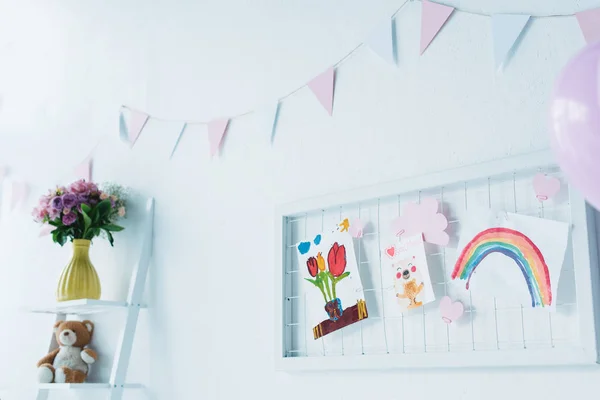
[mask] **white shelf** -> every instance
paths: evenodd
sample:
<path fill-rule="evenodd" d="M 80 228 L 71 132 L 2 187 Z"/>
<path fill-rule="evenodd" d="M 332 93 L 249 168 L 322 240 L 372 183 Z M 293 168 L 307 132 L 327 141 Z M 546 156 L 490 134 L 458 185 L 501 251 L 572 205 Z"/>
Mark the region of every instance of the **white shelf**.
<path fill-rule="evenodd" d="M 75 389 L 79 390 L 102 389 L 107 389 L 112 386 L 108 383 L 81 383 L 77 384 L 69 383 L 52 383 L 48 384 L 39 384 L 37 389 L 46 390 L 71 390 Z"/>
<path fill-rule="evenodd" d="M 109 389 L 113 387 L 108 383 L 51 383 L 49 384 L 38 384 L 38 390 L 86 390 Z M 126 389 L 140 389 L 145 386 L 141 384 L 125 384 L 121 386 Z"/>
<path fill-rule="evenodd" d="M 82 315 L 114 311 L 123 308 L 127 307 L 128 303 L 126 302 L 101 300 L 83 299 L 69 301 L 56 303 L 50 306 L 31 309 L 29 311 L 34 313 L 57 314 L 77 314 Z"/>

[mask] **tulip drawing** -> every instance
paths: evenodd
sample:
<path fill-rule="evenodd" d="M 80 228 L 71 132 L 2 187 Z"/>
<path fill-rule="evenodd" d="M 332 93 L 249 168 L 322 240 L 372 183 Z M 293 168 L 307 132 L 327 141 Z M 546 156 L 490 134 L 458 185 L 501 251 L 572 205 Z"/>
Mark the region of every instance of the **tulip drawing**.
<path fill-rule="evenodd" d="M 344 272 L 347 264 L 346 257 L 346 250 L 344 245 L 339 245 L 336 241 L 332 246 L 328 254 L 328 260 L 330 276 L 332 283 L 331 287 L 333 299 L 337 298 L 336 289 L 337 283 L 346 277 L 351 273 L 349 272 Z"/>
<path fill-rule="evenodd" d="M 317 255 L 317 263 L 319 271 L 324 271 L 326 268 L 325 261 L 323 257 L 321 252 L 320 251 Z"/>
<path fill-rule="evenodd" d="M 307 265 L 310 276 L 315 277 L 317 274 L 318 266 L 317 261 L 314 257 L 310 257 L 307 261 Z"/>
<path fill-rule="evenodd" d="M 331 273 L 334 277 L 338 277 L 344 272 L 346 265 L 346 251 L 344 245 L 340 246 L 336 241 L 331 248 L 328 254 L 328 259 L 329 269 Z"/>
<path fill-rule="evenodd" d="M 308 268 L 309 274 L 315 279 L 304 278 L 320 289 L 326 304 L 337 301 L 338 307 L 341 308 L 341 303 L 337 297 L 336 286 L 338 282 L 350 275 L 350 272 L 344 272 L 347 264 L 346 255 L 346 250 L 345 246 L 335 242 L 329 250 L 326 262 L 321 252 L 317 253 L 316 257 L 309 257 L 306 263 Z M 342 311 L 340 308 L 339 314 L 340 316 Z"/>

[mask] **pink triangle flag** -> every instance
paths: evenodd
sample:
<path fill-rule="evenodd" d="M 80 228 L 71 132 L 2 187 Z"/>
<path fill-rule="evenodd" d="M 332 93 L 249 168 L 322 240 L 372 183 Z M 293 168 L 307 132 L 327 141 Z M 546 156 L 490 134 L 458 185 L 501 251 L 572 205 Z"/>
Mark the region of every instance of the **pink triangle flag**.
<path fill-rule="evenodd" d="M 313 79 L 308 84 L 308 86 L 328 113 L 332 116 L 333 108 L 334 89 L 335 81 L 335 67 L 331 67 Z"/>
<path fill-rule="evenodd" d="M 222 141 L 227 129 L 230 120 L 227 118 L 223 118 L 217 119 L 208 122 L 208 134 L 210 149 L 210 155 L 214 156 L 218 154 Z"/>
<path fill-rule="evenodd" d="M 132 147 L 134 145 L 145 126 L 149 118 L 149 115 L 137 110 L 130 110 L 130 118 L 128 126 L 128 139 Z"/>
<path fill-rule="evenodd" d="M 600 41 L 600 8 L 594 9 L 576 13 L 576 17 L 578 21 L 581 30 L 584 36 L 587 43 L 590 44 L 597 41 Z"/>
<path fill-rule="evenodd" d="M 422 0 L 421 32 L 420 51 L 422 55 L 449 18 L 455 9 L 452 7 L 432 2 L 428 0 Z"/>
<path fill-rule="evenodd" d="M 56 227 L 54 227 L 50 225 L 45 225 L 40 229 L 39 236 L 40 237 L 42 237 L 50 235 L 55 228 Z"/>
<path fill-rule="evenodd" d="M 14 181 L 12 182 L 11 203 L 11 209 L 13 209 L 27 197 L 28 192 L 28 188 L 27 184 L 23 182 Z"/>
<path fill-rule="evenodd" d="M 75 168 L 74 172 L 77 178 L 86 180 L 87 182 L 91 181 L 92 177 L 92 167 L 93 161 L 91 157 L 87 157 L 82 163 L 75 167 Z"/>

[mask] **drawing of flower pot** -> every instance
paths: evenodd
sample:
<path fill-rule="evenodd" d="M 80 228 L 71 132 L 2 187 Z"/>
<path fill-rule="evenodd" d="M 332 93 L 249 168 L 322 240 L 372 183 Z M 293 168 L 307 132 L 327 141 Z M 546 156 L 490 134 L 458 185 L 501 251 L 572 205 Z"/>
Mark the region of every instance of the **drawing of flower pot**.
<path fill-rule="evenodd" d="M 331 321 L 336 321 L 342 316 L 343 312 L 342 304 L 340 298 L 336 298 L 326 303 L 325 307 L 324 307 Z"/>

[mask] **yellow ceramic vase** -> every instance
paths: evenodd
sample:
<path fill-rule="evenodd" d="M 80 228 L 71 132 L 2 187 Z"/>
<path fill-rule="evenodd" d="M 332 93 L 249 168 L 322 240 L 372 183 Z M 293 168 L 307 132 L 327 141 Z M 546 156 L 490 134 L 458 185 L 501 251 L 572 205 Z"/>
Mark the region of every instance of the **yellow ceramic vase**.
<path fill-rule="evenodd" d="M 101 293 L 101 287 L 98 275 L 89 257 L 90 240 L 80 239 L 73 239 L 73 255 L 71 260 L 67 266 L 63 270 L 59 280 L 56 294 L 58 302 L 80 299 L 100 299 Z"/>

